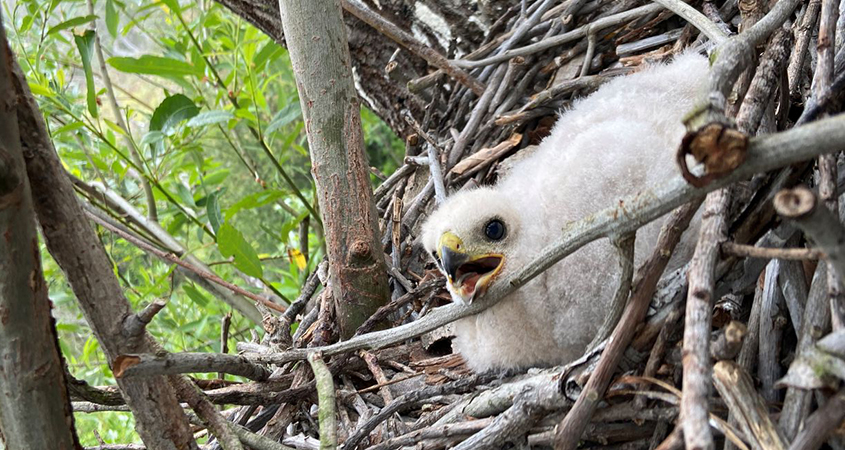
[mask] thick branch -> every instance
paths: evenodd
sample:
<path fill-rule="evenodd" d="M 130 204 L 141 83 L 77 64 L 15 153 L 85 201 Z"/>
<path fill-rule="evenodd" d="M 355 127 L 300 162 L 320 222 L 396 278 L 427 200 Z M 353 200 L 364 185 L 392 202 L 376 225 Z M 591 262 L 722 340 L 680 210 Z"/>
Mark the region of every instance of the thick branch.
<path fill-rule="evenodd" d="M 17 113 L 24 156 L 35 208 L 48 249 L 65 273 L 87 320 L 110 362 L 122 353 L 155 351 L 157 346 L 147 333 L 142 339 L 129 339 L 123 335 L 123 319 L 133 313 L 114 274 L 111 263 L 75 196 L 74 190 L 53 147 L 43 119 L 19 66 L 14 62 L 15 85 Z M 119 380 L 121 390 L 135 417 L 137 431 L 146 444 L 152 448 L 171 450 L 196 448 L 187 419 L 170 384 L 163 376 L 139 380 Z"/>

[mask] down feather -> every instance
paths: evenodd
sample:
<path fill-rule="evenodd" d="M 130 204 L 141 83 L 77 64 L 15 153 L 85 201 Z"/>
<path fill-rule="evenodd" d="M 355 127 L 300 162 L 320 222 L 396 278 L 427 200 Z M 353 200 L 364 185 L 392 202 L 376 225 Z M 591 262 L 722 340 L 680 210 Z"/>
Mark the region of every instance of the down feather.
<path fill-rule="evenodd" d="M 634 74 L 612 80 L 590 96 L 574 103 L 570 109 L 562 112 L 550 134 L 529 157 L 518 163 L 494 186 L 460 192 L 447 199 L 423 224 L 421 242 L 447 277 L 447 287 L 456 302 L 482 301 L 486 287 L 503 279 L 511 271 L 528 263 L 559 235 L 564 226 L 614 204 L 622 198 L 661 184 L 677 173 L 673 155 L 685 131 L 681 121 L 705 87 L 709 63 L 704 56 L 690 53 L 678 56 L 670 64 L 654 64 Z M 474 370 L 563 364 L 581 355 L 603 321 L 621 274 L 614 249 L 606 238 L 583 247 L 489 309 L 456 322 L 453 346 Z M 654 247 L 661 220 L 638 230 L 635 251 L 637 262 Z"/>

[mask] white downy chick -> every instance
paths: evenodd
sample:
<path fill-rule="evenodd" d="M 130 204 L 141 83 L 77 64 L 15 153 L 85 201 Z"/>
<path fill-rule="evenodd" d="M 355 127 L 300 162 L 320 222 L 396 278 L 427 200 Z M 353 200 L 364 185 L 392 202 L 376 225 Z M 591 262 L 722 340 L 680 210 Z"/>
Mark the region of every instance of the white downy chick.
<path fill-rule="evenodd" d="M 549 135 L 531 156 L 520 162 L 493 187 L 484 187 L 454 194 L 430 216 L 422 228 L 421 241 L 447 277 L 447 286 L 455 302 L 468 302 L 481 297 L 488 287 L 535 258 L 545 246 L 557 238 L 566 224 L 618 203 L 619 199 L 659 185 L 677 174 L 674 153 L 685 131 L 681 121 L 704 90 L 709 66 L 706 57 L 688 52 L 668 64 L 656 64 L 634 74 L 612 80 L 562 114 Z M 455 322 L 454 346 L 473 370 L 564 364 L 581 355 L 603 322 L 621 274 L 614 248 L 606 238 L 581 248 L 487 310 Z M 652 223 L 638 231 L 635 250 L 638 262 L 654 247 L 661 223 Z"/>

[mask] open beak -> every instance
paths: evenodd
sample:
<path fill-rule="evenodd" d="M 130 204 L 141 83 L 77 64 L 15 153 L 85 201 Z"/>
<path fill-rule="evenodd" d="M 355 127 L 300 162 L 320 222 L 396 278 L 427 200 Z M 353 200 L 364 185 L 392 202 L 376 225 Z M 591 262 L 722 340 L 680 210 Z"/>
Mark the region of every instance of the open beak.
<path fill-rule="evenodd" d="M 446 232 L 441 237 L 438 244 L 438 254 L 442 268 L 447 276 L 452 292 L 457 294 L 465 303 L 471 303 L 476 295 L 483 295 L 492 279 L 500 272 L 504 262 L 504 256 L 496 253 L 480 254 L 469 254 L 460 238 L 450 232 Z"/>

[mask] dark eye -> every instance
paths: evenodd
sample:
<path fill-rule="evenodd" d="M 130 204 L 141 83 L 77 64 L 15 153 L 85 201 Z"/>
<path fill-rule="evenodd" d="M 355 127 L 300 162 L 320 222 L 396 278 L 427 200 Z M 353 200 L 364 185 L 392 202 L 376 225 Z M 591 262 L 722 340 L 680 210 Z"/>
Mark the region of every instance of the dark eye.
<path fill-rule="evenodd" d="M 492 240 L 496 241 L 500 240 L 504 237 L 506 230 L 505 226 L 501 220 L 497 219 L 493 219 L 486 224 L 484 230 L 486 237 Z"/>

